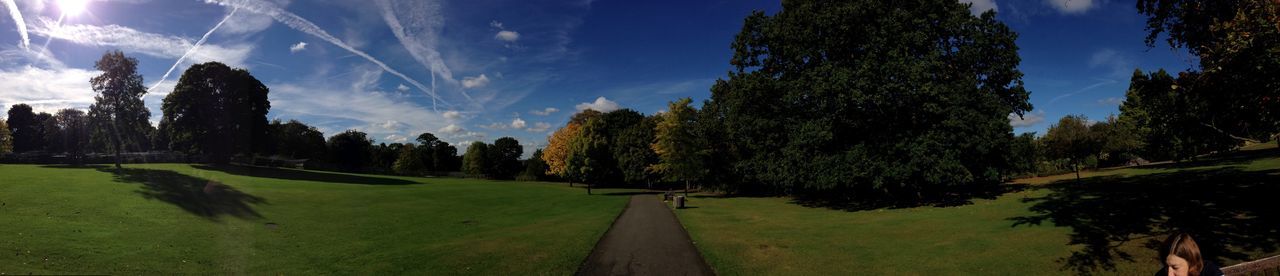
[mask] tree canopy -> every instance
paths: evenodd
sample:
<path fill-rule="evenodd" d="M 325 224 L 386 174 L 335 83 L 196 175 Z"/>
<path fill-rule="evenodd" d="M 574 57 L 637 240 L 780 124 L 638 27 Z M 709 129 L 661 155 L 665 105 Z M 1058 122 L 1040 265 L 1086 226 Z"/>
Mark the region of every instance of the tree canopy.
<path fill-rule="evenodd" d="M 233 69 L 217 61 L 193 65 L 187 69 L 177 83 L 173 91 L 163 99 L 164 122 L 167 126 L 170 143 L 183 146 L 173 149 L 202 154 L 212 162 L 226 163 L 235 154 L 251 155 L 264 150 L 268 144 L 268 125 L 266 116 L 269 111 L 268 88 L 244 69 Z"/>
<path fill-rule="evenodd" d="M 743 28 L 732 43 L 734 71 L 713 86 L 711 98 L 703 107 L 707 123 L 716 128 L 703 133 L 718 135 L 709 147 L 723 150 L 715 155 L 736 158 L 725 162 L 740 178 L 737 190 L 765 191 L 843 200 L 885 200 L 904 202 L 941 197 L 954 192 L 998 184 L 1008 164 L 1007 155 L 1013 134 L 1007 118 L 1010 113 L 1020 115 L 1030 110 L 1029 93 L 1022 85 L 1015 33 L 995 19 L 993 11 L 973 16 L 964 4 L 953 1 L 800 1 L 783 1 L 782 10 L 772 16 L 757 11 L 745 19 Z"/>
<path fill-rule="evenodd" d="M 328 138 L 327 145 L 330 162 L 341 166 L 348 171 L 358 171 L 369 165 L 372 160 L 370 155 L 373 147 L 372 140 L 368 139 L 366 133 L 355 130 L 348 130 Z"/>
<path fill-rule="evenodd" d="M 151 126 L 149 122 L 150 114 L 141 97 L 147 92 L 141 75 L 137 73 L 137 60 L 126 56 L 118 50 L 108 52 L 95 64 L 95 68 L 103 73 L 90 79 L 90 83 L 95 94 L 95 102 L 90 106 L 89 117 L 94 126 L 96 136 L 105 138 L 99 139 L 107 141 L 106 146 L 115 153 L 116 167 L 120 169 L 122 161 L 120 154 L 124 151 L 124 147 L 132 145 L 140 150 L 140 144 L 144 143 Z"/>

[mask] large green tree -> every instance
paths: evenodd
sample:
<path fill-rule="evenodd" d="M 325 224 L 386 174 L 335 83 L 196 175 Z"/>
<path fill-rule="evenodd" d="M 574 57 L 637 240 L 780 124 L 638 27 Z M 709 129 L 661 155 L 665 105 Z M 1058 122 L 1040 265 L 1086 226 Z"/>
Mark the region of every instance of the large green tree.
<path fill-rule="evenodd" d="M 741 177 L 738 186 L 766 186 L 749 189 L 841 200 L 886 200 L 898 203 L 912 203 L 999 184 L 1004 176 L 1012 131 L 1007 118 L 1010 113 L 1020 115 L 1030 110 L 1029 93 L 1023 88 L 1014 31 L 995 19 L 994 11 L 973 16 L 965 4 L 954 1 L 921 0 L 837 1 L 799 0 L 782 2 L 782 10 L 771 16 L 759 11 L 748 16 L 732 44 L 734 70 L 713 86 L 711 99 L 703 107 L 703 112 L 713 112 L 706 121 L 718 125 L 719 130 L 704 132 L 717 135 L 716 156 L 733 156 L 731 170 Z"/>
<path fill-rule="evenodd" d="M 329 162 L 336 164 L 348 171 L 358 171 L 368 167 L 372 160 L 371 153 L 373 147 L 372 140 L 368 138 L 366 133 L 355 130 L 348 130 L 328 138 L 327 144 L 327 151 L 329 155 Z"/>
<path fill-rule="evenodd" d="M 269 128 L 272 141 L 274 154 L 282 157 L 304 159 L 322 158 L 327 155 L 325 153 L 326 148 L 324 135 L 316 128 L 296 120 L 289 120 L 286 124 L 277 119 L 272 121 Z"/>
<path fill-rule="evenodd" d="M 683 98 L 669 103 L 667 112 L 661 114 L 655 126 L 655 136 L 651 148 L 659 158 L 659 162 L 649 166 L 650 170 L 661 175 L 668 181 L 685 183 L 685 195 L 687 196 L 692 182 L 699 179 L 706 173 L 704 159 L 706 152 L 702 142 L 696 134 L 697 128 L 697 110 L 690 106 L 691 98 Z"/>
<path fill-rule="evenodd" d="M 164 98 L 162 108 L 164 112 L 163 122 L 167 125 L 171 143 L 185 146 L 173 149 L 204 155 L 211 163 L 227 163 L 233 155 L 250 155 L 263 151 L 270 142 L 266 116 L 269 111 L 268 88 L 244 69 L 234 69 L 218 62 L 209 62 L 191 66 L 183 74 L 172 92 Z"/>
<path fill-rule="evenodd" d="M 137 59 L 125 56 L 121 51 L 109 51 L 95 64 L 95 68 L 103 73 L 90 79 L 90 83 L 96 95 L 94 104 L 90 106 L 89 116 L 95 130 L 95 134 L 103 140 L 105 145 L 115 156 L 115 165 L 118 170 L 121 166 L 122 160 L 121 154 L 126 146 L 133 146 L 135 150 L 141 150 L 140 144 L 147 138 L 146 134 L 151 127 L 149 122 L 150 114 L 142 99 L 147 92 L 142 76 L 137 73 Z"/>
<path fill-rule="evenodd" d="M 613 135 L 610 143 L 614 162 L 622 177 L 622 181 L 634 187 L 642 185 L 651 188 L 650 182 L 653 175 L 647 170 L 648 167 L 658 162 L 658 156 L 651 150 L 650 145 L 655 137 L 654 130 L 660 117 L 642 117 L 637 120 L 630 122 Z"/>
<path fill-rule="evenodd" d="M 9 130 L 13 138 L 13 152 L 24 152 L 45 149 L 46 136 L 44 132 L 44 124 L 50 116 L 48 113 L 35 113 L 30 105 L 20 103 L 12 105 L 7 113 L 8 115 L 7 121 Z"/>
<path fill-rule="evenodd" d="M 1098 154 L 1101 150 L 1101 146 L 1096 137 L 1091 131 L 1087 117 L 1080 115 L 1068 115 L 1060 119 L 1058 123 L 1050 126 L 1044 138 L 1044 142 L 1049 154 L 1055 158 L 1066 159 L 1072 164 L 1078 180 L 1080 176 L 1080 171 L 1085 160 Z"/>
<path fill-rule="evenodd" d="M 480 141 L 476 141 L 469 145 L 466 152 L 463 157 L 462 172 L 471 177 L 484 177 L 487 171 L 490 167 L 491 162 L 489 159 L 490 156 L 488 152 L 489 145 Z"/>
<path fill-rule="evenodd" d="M 1280 1 L 1270 0 L 1137 0 L 1137 8 L 1140 13 L 1148 16 L 1146 44 L 1152 48 L 1163 34 L 1170 47 L 1185 49 L 1198 58 L 1199 66 L 1179 75 L 1176 89 L 1170 89 L 1174 96 L 1189 104 L 1174 112 L 1194 110 L 1189 122 L 1199 125 L 1206 130 L 1182 133 L 1178 139 L 1193 140 L 1216 140 L 1223 136 L 1236 140 L 1229 146 L 1237 146 L 1246 141 L 1270 140 L 1280 129 Z M 1206 151 L 1220 150 L 1217 142 L 1207 144 Z"/>
<path fill-rule="evenodd" d="M 392 168 L 395 173 L 405 175 L 418 175 L 425 171 L 426 169 L 418 152 L 418 147 L 413 144 L 407 144 L 401 147 L 399 154 Z"/>
<path fill-rule="evenodd" d="M 598 185 L 606 180 L 608 170 L 612 169 L 607 162 L 611 157 L 607 147 L 608 141 L 604 134 L 605 124 L 601 116 L 592 116 L 587 119 L 578 133 L 570 140 L 565 161 L 565 177 L 587 184 L 587 194 L 592 194 L 592 187 Z"/>
<path fill-rule="evenodd" d="M 519 159 L 523 152 L 523 147 L 515 138 L 509 137 L 503 137 L 496 140 L 487 150 L 488 158 L 488 169 L 486 174 L 491 178 L 498 179 L 513 179 L 521 170 L 522 166 Z"/>

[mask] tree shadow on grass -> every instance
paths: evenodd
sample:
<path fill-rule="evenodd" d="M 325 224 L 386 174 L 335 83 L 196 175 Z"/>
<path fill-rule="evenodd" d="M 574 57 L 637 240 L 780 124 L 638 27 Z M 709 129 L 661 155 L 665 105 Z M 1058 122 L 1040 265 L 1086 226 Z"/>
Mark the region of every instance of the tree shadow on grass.
<path fill-rule="evenodd" d="M 823 208 L 853 212 L 886 208 L 897 209 L 927 206 L 938 207 L 953 207 L 973 204 L 973 199 L 984 199 L 991 200 L 1008 193 L 1013 193 L 1029 189 L 1027 184 L 1019 184 L 1006 183 L 1002 184 L 947 191 L 940 196 L 929 198 L 911 198 L 902 200 L 886 199 L 877 200 L 873 199 L 841 198 L 820 197 L 800 195 L 795 196 L 790 203 L 812 208 Z M 846 193 L 834 192 L 828 194 L 859 194 L 857 193 Z"/>
<path fill-rule="evenodd" d="M 116 181 L 124 183 L 141 184 L 141 189 L 135 192 L 149 200 L 157 200 L 172 204 L 192 214 L 211 220 L 218 221 L 222 215 L 245 219 L 262 218 L 260 214 L 253 209 L 252 204 L 268 204 L 265 199 L 239 191 L 234 188 L 215 181 L 190 176 L 167 170 L 160 170 L 133 168 L 114 169 L 101 166 L 98 170 L 112 174 Z"/>
<path fill-rule="evenodd" d="M 1035 215 L 1010 218 L 1014 227 L 1022 225 L 1039 225 L 1047 221 L 1073 230 L 1069 245 L 1082 247 L 1061 260 L 1063 270 L 1074 270 L 1078 275 L 1114 270 L 1117 260 L 1135 261 L 1134 256 L 1121 250 L 1121 246 L 1131 242 L 1139 242 L 1152 252 L 1158 252 L 1162 240 L 1172 233 L 1183 232 L 1191 234 L 1198 243 L 1203 255 L 1220 264 L 1228 264 L 1227 260 L 1243 261 L 1254 258 L 1250 253 L 1275 252 L 1280 244 L 1280 208 L 1276 208 L 1275 197 L 1280 194 L 1280 169 L 1261 171 L 1243 171 L 1235 167 L 1213 169 L 1194 169 L 1168 173 L 1133 176 L 1108 176 L 1087 178 L 1080 181 L 1066 180 L 1036 187 L 1049 191 L 1044 197 L 1022 199 L 1035 204 L 1030 209 Z M 1162 260 L 1137 260 L 1150 263 L 1154 271 Z"/>
<path fill-rule="evenodd" d="M 339 173 L 310 171 L 304 170 L 272 168 L 231 165 L 194 165 L 193 167 L 203 170 L 217 171 L 235 175 L 263 178 L 284 179 L 291 180 L 321 182 L 348 184 L 379 185 L 401 185 L 418 184 L 418 183 L 402 179 L 345 174 Z"/>

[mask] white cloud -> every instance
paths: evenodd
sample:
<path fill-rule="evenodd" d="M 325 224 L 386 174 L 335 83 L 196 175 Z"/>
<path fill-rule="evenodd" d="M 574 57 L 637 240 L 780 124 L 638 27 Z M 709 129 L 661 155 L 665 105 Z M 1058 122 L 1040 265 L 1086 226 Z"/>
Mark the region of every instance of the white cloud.
<path fill-rule="evenodd" d="M 461 118 L 461 114 L 457 111 L 450 110 L 450 111 L 443 112 L 443 116 L 444 118 L 452 120 Z"/>
<path fill-rule="evenodd" d="M 307 43 L 303 42 L 299 42 L 297 43 L 292 45 L 289 49 L 291 53 L 295 53 L 306 49 Z"/>
<path fill-rule="evenodd" d="M 560 109 L 552 107 L 548 107 L 542 110 L 533 110 L 528 113 L 541 116 L 547 116 L 553 113 L 557 113 Z"/>
<path fill-rule="evenodd" d="M 205 2 L 226 6 L 237 7 L 252 12 L 267 15 L 288 26 L 293 29 L 309 34 L 363 58 L 376 65 L 384 71 L 400 78 L 432 97 L 433 109 L 438 101 L 443 101 L 435 91 L 434 86 L 430 88 L 400 72 L 362 51 L 356 49 L 330 34 L 310 21 L 283 9 L 274 3 L 258 0 L 242 0 L 238 1 L 228 0 L 205 0 Z M 392 27 L 393 31 L 401 38 L 402 28 Z M 446 80 L 451 80 L 451 74 L 447 74 Z M 384 11 L 391 9 L 384 4 Z M 432 66 L 434 72 L 439 72 L 437 68 Z M 464 96 L 470 97 L 463 92 Z"/>
<path fill-rule="evenodd" d="M 1094 0 L 1047 0 L 1047 4 L 1059 11 L 1066 14 L 1078 14 L 1083 13 L 1094 7 Z"/>
<path fill-rule="evenodd" d="M 235 14 L 229 22 L 222 29 L 221 34 L 233 35 L 258 33 L 267 29 L 273 25 L 274 19 L 270 16 L 262 14 L 248 12 Z M 276 4 L 283 6 L 287 6 L 289 1 L 285 0 L 275 0 Z M 236 8 L 233 7 L 225 7 L 229 13 Z"/>
<path fill-rule="evenodd" d="M 494 28 L 501 29 L 505 29 L 503 23 L 495 20 L 490 22 L 490 26 Z"/>
<path fill-rule="evenodd" d="M 4 2 L 6 8 L 9 12 L 21 39 L 21 47 L 25 49 L 29 48 L 30 41 L 29 40 L 29 36 L 26 24 L 23 17 L 14 0 L 0 0 Z"/>
<path fill-rule="evenodd" d="M 465 88 L 476 88 L 486 86 L 490 81 L 488 77 L 484 74 L 474 77 L 467 77 L 463 79 L 462 83 Z"/>
<path fill-rule="evenodd" d="M 403 84 L 400 84 L 396 89 L 401 92 L 408 91 L 410 88 L 407 86 Z"/>
<path fill-rule="evenodd" d="M 385 137 L 384 140 L 387 141 L 398 143 L 403 143 L 407 141 L 408 139 L 407 137 L 397 134 L 393 134 Z"/>
<path fill-rule="evenodd" d="M 508 42 L 516 42 L 520 37 L 520 33 L 513 31 L 503 30 L 494 35 L 495 39 L 496 39 Z"/>
<path fill-rule="evenodd" d="M 272 116 L 299 118 L 303 118 L 321 128 L 338 130 L 359 128 L 369 133 L 371 137 L 383 137 L 394 134 L 406 135 L 427 130 L 440 128 L 445 120 L 437 113 L 405 99 L 397 94 L 372 91 L 367 87 L 354 87 L 349 90 L 335 87 L 342 87 L 323 81 L 302 85 L 287 83 L 267 84 L 272 89 L 269 95 L 272 106 Z M 350 80 L 335 81 L 333 82 L 346 82 Z"/>
<path fill-rule="evenodd" d="M 537 122 L 533 126 L 526 129 L 527 131 L 536 133 L 539 132 L 545 132 L 551 128 L 551 125 L 547 123 L 543 122 Z"/>
<path fill-rule="evenodd" d="M 510 126 L 515 129 L 522 129 L 526 127 L 526 121 L 525 121 L 520 118 L 516 118 L 511 122 Z"/>
<path fill-rule="evenodd" d="M 383 129 L 391 131 L 397 131 L 401 129 L 403 125 L 403 124 L 397 121 L 393 120 L 388 120 L 384 122 L 376 125 L 377 126 Z"/>
<path fill-rule="evenodd" d="M 59 25 L 46 18 L 41 18 L 39 22 L 32 27 L 32 32 L 41 35 L 83 45 L 117 48 L 129 52 L 134 52 L 146 55 L 163 58 L 182 58 L 196 43 L 187 38 L 143 32 L 130 28 L 117 25 L 100 26 L 77 24 L 63 24 Z M 240 44 L 224 46 L 207 44 L 200 47 L 188 55 L 193 64 L 210 61 L 219 61 L 235 67 L 246 67 L 244 62 L 254 48 L 251 44 Z"/>
<path fill-rule="evenodd" d="M 455 124 L 449 124 L 449 125 L 439 129 L 438 132 L 450 134 L 455 134 L 463 132 L 464 130 L 463 128 L 458 126 Z"/>
<path fill-rule="evenodd" d="M 439 37 L 444 25 L 444 18 L 441 5 L 438 1 L 400 1 L 380 0 L 376 2 L 380 9 L 383 19 L 396 37 L 415 60 L 449 83 L 456 83 L 451 70 L 446 64 L 437 48 Z M 470 96 L 464 91 L 459 92 L 470 101 Z M 435 88 L 435 78 L 432 78 L 432 90 Z"/>
<path fill-rule="evenodd" d="M 609 100 L 602 96 L 597 98 L 594 102 L 588 103 L 581 103 L 575 106 L 578 111 L 582 111 L 587 109 L 591 109 L 602 112 L 609 112 L 620 109 L 620 106 L 615 102 Z"/>
<path fill-rule="evenodd" d="M 85 109 L 94 102 L 94 94 L 88 80 L 101 72 L 73 68 L 67 69 L 43 69 L 30 66 L 23 67 L 0 70 L 0 114 L 4 114 L 11 105 L 19 103 L 25 103 L 31 105 L 36 112 L 48 112 L 52 113 L 61 108 L 70 108 Z"/>
<path fill-rule="evenodd" d="M 1041 112 L 1024 114 L 1024 115 L 1020 117 L 1016 114 L 1012 113 L 1007 116 L 1011 124 L 1014 128 L 1029 127 L 1044 121 L 1045 116 L 1042 110 Z"/>
<path fill-rule="evenodd" d="M 998 6 L 995 0 L 959 0 L 960 3 L 964 3 L 971 4 L 970 10 L 971 14 L 975 15 L 979 15 L 989 10 L 999 12 Z"/>

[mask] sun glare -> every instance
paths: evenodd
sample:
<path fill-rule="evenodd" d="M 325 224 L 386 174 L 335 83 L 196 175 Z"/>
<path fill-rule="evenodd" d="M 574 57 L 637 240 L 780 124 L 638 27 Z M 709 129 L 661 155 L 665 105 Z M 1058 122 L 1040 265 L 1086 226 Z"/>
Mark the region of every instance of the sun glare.
<path fill-rule="evenodd" d="M 57 0 L 58 5 L 64 16 L 76 16 L 80 14 L 86 10 L 89 0 Z"/>

